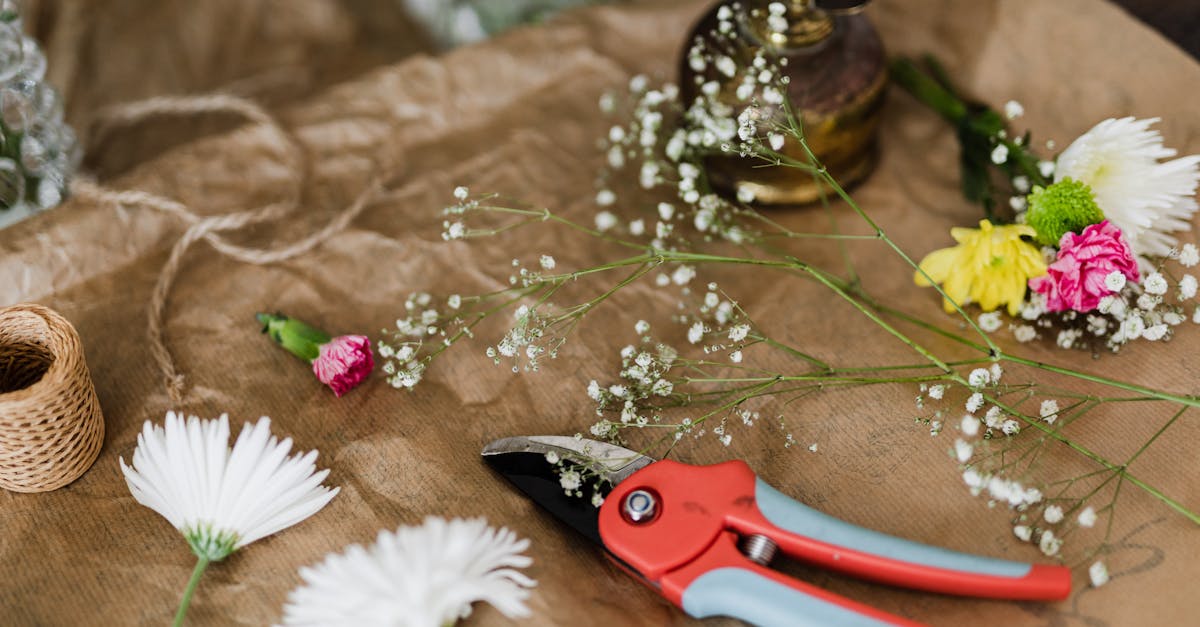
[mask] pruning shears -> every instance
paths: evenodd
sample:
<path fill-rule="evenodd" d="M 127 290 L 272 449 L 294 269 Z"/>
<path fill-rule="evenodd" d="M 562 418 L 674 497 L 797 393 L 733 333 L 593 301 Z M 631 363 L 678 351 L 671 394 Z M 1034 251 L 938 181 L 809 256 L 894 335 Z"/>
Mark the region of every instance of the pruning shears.
<path fill-rule="evenodd" d="M 539 505 L 602 547 L 614 562 L 694 618 L 727 616 L 765 627 L 919 625 L 913 621 L 887 613 L 798 580 L 768 567 L 777 550 L 798 560 L 871 581 L 944 594 L 1018 600 L 1062 600 L 1071 592 L 1070 570 L 1065 567 L 1022 563 L 951 551 L 861 528 L 806 506 L 761 481 L 744 461 L 730 461 L 708 466 L 693 466 L 669 460 L 659 461 L 618 446 L 577 437 L 525 436 L 495 440 L 482 450 L 483 459 Z M 578 465 L 588 476 L 593 474 L 612 487 L 598 508 L 588 499 L 568 494 L 559 482 L 563 464 Z"/>

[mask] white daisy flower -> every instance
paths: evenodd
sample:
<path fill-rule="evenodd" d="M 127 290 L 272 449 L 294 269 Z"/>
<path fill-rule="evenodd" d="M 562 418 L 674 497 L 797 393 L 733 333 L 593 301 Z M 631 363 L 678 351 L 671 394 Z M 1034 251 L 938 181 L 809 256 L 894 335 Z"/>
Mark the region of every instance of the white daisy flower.
<path fill-rule="evenodd" d="M 340 491 L 320 485 L 330 471 L 315 472 L 316 452 L 286 457 L 292 446 L 291 438 L 280 441 L 270 434 L 270 418 L 263 417 L 253 426 L 244 427 L 232 449 L 228 445 L 230 432 L 227 414 L 215 420 L 202 420 L 168 411 L 164 428 L 146 421 L 129 467 L 121 457 L 120 464 L 134 499 L 164 516 L 172 525 L 182 532 L 197 555 L 215 561 L 250 543 L 298 523 L 320 510 Z"/>
<path fill-rule="evenodd" d="M 1095 200 L 1106 217 L 1121 230 L 1135 254 L 1143 259 L 1147 256 L 1167 256 L 1178 243 L 1170 233 L 1189 230 L 1191 218 L 1197 209 L 1195 196 L 1200 175 L 1200 154 L 1161 162 L 1178 154 L 1175 150 L 1164 148 L 1160 132 L 1149 129 L 1159 118 L 1140 119 L 1126 118 L 1104 120 L 1074 141 L 1059 157 L 1054 175 L 1056 181 L 1069 177 L 1087 184 L 1095 194 Z"/>
<path fill-rule="evenodd" d="M 382 531 L 374 544 L 366 548 L 356 544 L 348 547 L 342 554 L 329 554 L 321 564 L 299 570 L 304 584 L 291 592 L 284 608 L 283 625 L 290 626 L 433 627 L 449 625 L 470 614 L 472 602 L 485 601 L 511 619 L 530 615 L 526 602 L 536 582 L 518 571 L 533 561 L 522 553 L 529 545 L 528 539 L 519 539 L 512 530 L 490 528 L 482 518 L 468 520 L 427 517 L 421 527 L 400 527 L 396 532 Z"/>
<path fill-rule="evenodd" d="M 182 620 L 193 592 L 209 562 L 220 561 L 241 547 L 301 522 L 324 507 L 340 490 L 320 485 L 330 471 L 315 471 L 316 451 L 287 457 L 292 447 L 292 439 L 277 440 L 271 433 L 269 417 L 242 428 L 234 447 L 229 447 L 230 431 L 227 414 L 210 421 L 168 412 L 163 427 L 146 422 L 132 457 L 132 465 L 126 466 L 123 457 L 118 460 L 132 494 L 139 503 L 159 513 L 182 533 L 199 561 L 183 597 L 176 624 Z"/>

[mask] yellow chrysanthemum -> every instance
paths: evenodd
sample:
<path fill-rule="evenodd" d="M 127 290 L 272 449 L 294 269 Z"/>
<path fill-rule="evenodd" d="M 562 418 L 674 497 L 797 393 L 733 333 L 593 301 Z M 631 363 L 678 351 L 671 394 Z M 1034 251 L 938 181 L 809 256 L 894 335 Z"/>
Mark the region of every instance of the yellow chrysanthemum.
<path fill-rule="evenodd" d="M 1009 315 L 1016 315 L 1024 298 L 1028 280 L 1046 273 L 1046 264 L 1039 250 L 1021 236 L 1035 236 L 1035 230 L 1027 225 L 994 226 L 987 220 L 981 220 L 979 229 L 951 228 L 951 235 L 959 244 L 953 247 L 937 250 L 926 256 L 919 265 L 924 274 L 917 272 L 913 280 L 920 286 L 932 285 L 925 275 L 934 282 L 941 285 L 948 299 L 944 299 L 944 310 L 949 313 L 956 311 L 951 300 L 962 306 L 976 301 L 984 311 L 991 311 L 1005 304 Z"/>

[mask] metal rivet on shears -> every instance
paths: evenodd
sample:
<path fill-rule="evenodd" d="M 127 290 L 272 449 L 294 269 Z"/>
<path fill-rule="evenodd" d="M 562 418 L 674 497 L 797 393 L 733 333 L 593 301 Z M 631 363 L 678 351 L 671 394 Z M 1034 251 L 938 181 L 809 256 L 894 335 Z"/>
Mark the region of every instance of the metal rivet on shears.
<path fill-rule="evenodd" d="M 637 489 L 627 494 L 624 500 L 622 510 L 626 519 L 635 524 L 647 523 L 654 519 L 657 513 L 657 498 L 652 492 L 642 489 Z"/>
<path fill-rule="evenodd" d="M 741 544 L 741 551 L 750 560 L 763 566 L 767 566 L 773 558 L 779 546 L 770 538 L 764 535 L 758 534 L 753 534 L 743 537 Z"/>

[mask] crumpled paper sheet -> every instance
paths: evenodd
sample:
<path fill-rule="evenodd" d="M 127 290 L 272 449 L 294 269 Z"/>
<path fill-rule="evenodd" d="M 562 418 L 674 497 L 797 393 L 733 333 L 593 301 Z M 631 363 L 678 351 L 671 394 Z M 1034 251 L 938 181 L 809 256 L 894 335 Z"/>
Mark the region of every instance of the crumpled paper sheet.
<path fill-rule="evenodd" d="M 456 183 L 505 193 L 589 219 L 597 138 L 611 123 L 596 112 L 596 98 L 637 72 L 672 80 L 677 46 L 704 3 L 680 1 L 591 9 L 439 58 L 415 57 L 281 110 L 283 119 L 312 154 L 315 169 L 301 216 L 287 227 L 259 228 L 238 238 L 259 245 L 288 241 L 323 224 L 379 172 L 390 188 L 347 230 L 305 257 L 263 268 L 225 260 L 201 243 L 189 252 L 167 306 L 166 338 L 191 386 L 183 411 L 209 417 L 228 411 L 236 424 L 265 414 L 304 451 L 316 447 L 342 493 L 321 513 L 210 568 L 188 614 L 191 625 L 262 625 L 278 620 L 287 591 L 300 582 L 296 570 L 352 542 L 370 543 L 378 530 L 418 522 L 426 515 L 482 516 L 532 539 L 533 625 L 693 625 L 691 620 L 608 563 L 598 551 L 529 503 L 479 461 L 483 444 L 511 434 L 577 433 L 594 419 L 584 388 L 590 379 L 610 380 L 637 318 L 651 320 L 660 336 L 681 345 L 683 332 L 668 322 L 674 299 L 640 285 L 590 321 L 540 373 L 519 376 L 489 363 L 482 350 L 499 325 L 440 360 L 414 394 L 394 391 L 378 376 L 338 401 L 314 381 L 307 368 L 260 336 L 252 314 L 277 308 L 336 333 L 375 332 L 392 324 L 412 290 L 467 294 L 503 286 L 511 258 L 555 253 L 561 268 L 581 267 L 614 252 L 553 229 L 536 229 L 494 241 L 443 243 L 438 212 Z M 129 457 L 144 419 L 159 421 L 170 405 L 145 341 L 145 302 L 181 224 L 150 211 L 73 203 L 0 232 L 0 305 L 33 299 L 56 308 L 79 327 L 107 421 L 106 445 L 94 467 L 76 483 L 50 494 L 0 494 L 0 610 L 11 625 L 162 625 L 170 620 L 194 560 L 169 523 L 131 499 L 116 460 Z M 1191 96 L 1200 92 L 1200 65 L 1107 3 L 1083 1 L 880 2 L 870 10 L 892 52 L 934 52 L 969 90 L 995 104 L 1014 97 L 1026 105 L 1028 126 L 1062 144 L 1108 115 L 1161 115 L 1169 145 L 1200 152 L 1200 130 Z M 779 410 L 801 446 L 783 449 L 783 434 L 766 419 L 724 448 L 707 438 L 679 447 L 677 459 L 697 464 L 742 457 L 783 492 L 851 522 L 922 542 L 1003 558 L 1041 562 L 1036 548 L 1014 541 L 1007 517 L 968 495 L 948 454 L 952 433 L 933 438 L 912 423 L 914 390 L 899 385 L 826 395 Z M 1077 569 L 1074 596 L 1059 604 L 981 601 L 888 588 L 797 566 L 789 571 L 836 592 L 898 614 L 938 625 L 1083 625 L 1186 624 L 1200 609 L 1192 584 L 1199 541 L 1193 524 L 1127 485 L 1113 531 L 1112 583 L 1093 591 Z M 951 130 L 904 94 L 892 92 L 883 125 L 881 166 L 854 195 L 905 249 L 918 256 L 946 244 L 948 227 L 972 223 L 979 214 L 958 195 L 956 148 Z M 279 157 L 263 149 L 261 130 L 247 127 L 176 148 L 106 184 L 170 195 L 209 215 L 250 208 L 288 194 Z M 913 360 L 910 352 L 810 282 L 724 272 L 705 273 L 700 280 L 720 280 L 766 330 L 821 356 L 878 365 Z M 1033 357 L 1192 394 L 1200 367 L 1200 334 L 1186 327 L 1168 346 L 1140 345 L 1098 360 L 1045 345 L 1020 348 Z M 1133 467 L 1139 475 L 1193 508 L 1200 504 L 1194 445 L 1200 425 L 1188 416 Z M 852 247 L 873 295 L 950 327 L 933 292 L 911 287 L 911 272 L 877 244 Z M 1162 418 L 1120 408 L 1091 418 L 1078 437 L 1119 459 L 1150 436 Z M 823 211 L 795 210 L 776 214 L 793 229 L 825 229 Z M 479 606 L 466 625 L 509 624 L 493 609 Z M 804 256 L 833 268 L 836 250 L 814 244 Z M 925 337 L 941 354 L 954 355 L 954 347 Z"/>

